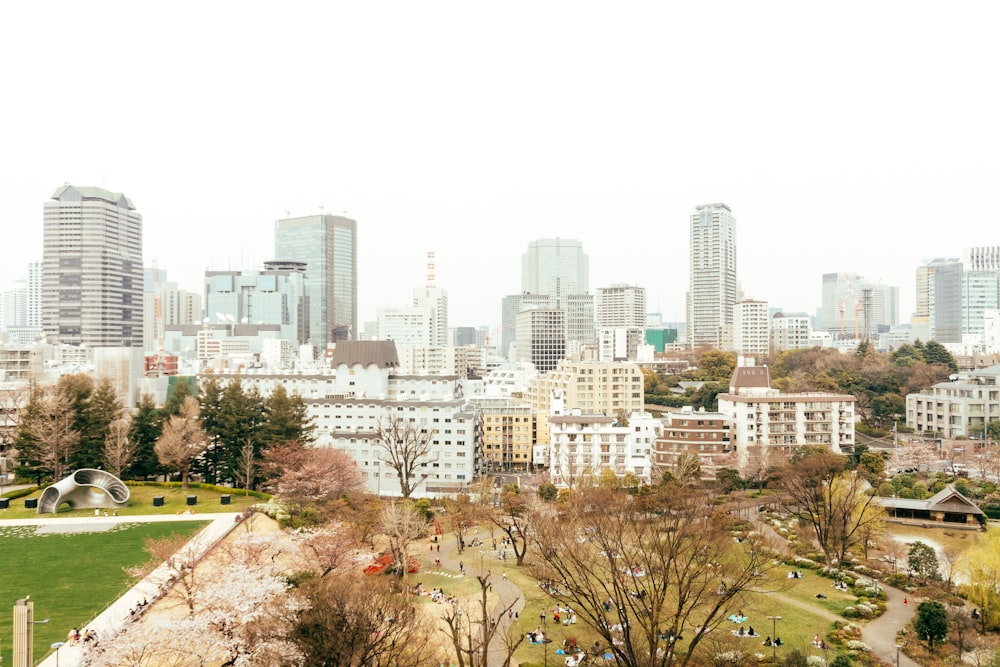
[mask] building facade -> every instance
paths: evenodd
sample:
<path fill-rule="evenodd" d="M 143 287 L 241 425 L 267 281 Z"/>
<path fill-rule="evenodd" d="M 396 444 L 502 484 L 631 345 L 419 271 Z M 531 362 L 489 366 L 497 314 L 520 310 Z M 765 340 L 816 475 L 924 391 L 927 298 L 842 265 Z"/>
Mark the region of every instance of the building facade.
<path fill-rule="evenodd" d="M 714 479 L 716 471 L 733 458 L 732 433 L 732 418 L 720 412 L 707 412 L 703 409 L 695 411 L 689 405 L 678 411 L 667 411 L 662 418 L 662 430 L 655 442 L 653 460 L 654 478 L 666 471 L 678 474 L 678 465 L 685 453 L 696 456 L 701 469 L 701 477 L 707 479 Z"/>
<path fill-rule="evenodd" d="M 722 339 L 721 328 L 732 324 L 733 307 L 738 297 L 737 270 L 737 255 L 735 221 L 730 208 L 723 203 L 700 205 L 690 217 L 690 265 L 689 288 L 687 296 L 687 322 L 686 331 L 687 341 L 690 347 L 706 346 L 718 348 Z"/>
<path fill-rule="evenodd" d="M 769 372 L 766 366 L 736 367 L 728 393 L 718 395 L 718 411 L 733 421 L 732 445 L 739 470 L 744 472 L 778 463 L 792 454 L 797 447 L 804 445 L 823 446 L 837 453 L 852 453 L 855 444 L 854 417 L 855 398 L 850 395 L 824 392 L 786 393 L 771 388 Z"/>
<path fill-rule="evenodd" d="M 522 256 L 522 282 L 521 289 L 523 293 L 548 295 L 555 299 L 554 307 L 559 308 L 565 307 L 564 299 L 570 295 L 589 293 L 589 257 L 583 251 L 582 242 L 572 239 L 553 238 L 529 241 L 528 251 Z"/>
<path fill-rule="evenodd" d="M 517 317 L 516 360 L 531 362 L 541 374 L 555 369 L 566 354 L 566 335 L 565 310 L 559 309 L 529 308 L 518 313 Z"/>
<path fill-rule="evenodd" d="M 332 342 L 358 338 L 357 305 L 357 221 L 345 217 L 321 214 L 280 220 L 275 222 L 275 254 L 277 260 L 302 262 L 306 264 L 305 286 L 309 299 L 309 320 L 310 342 L 318 352 Z"/>
<path fill-rule="evenodd" d="M 804 349 L 810 347 L 810 338 L 812 330 L 809 316 L 804 313 L 787 313 L 776 312 L 770 320 L 770 334 L 771 352 L 776 353 L 787 350 L 798 349 Z"/>
<path fill-rule="evenodd" d="M 945 438 L 969 437 L 981 433 L 988 422 L 1000 418 L 1000 365 L 971 372 L 967 377 L 935 384 L 930 389 L 906 395 L 906 425 L 918 433 Z"/>
<path fill-rule="evenodd" d="M 99 188 L 66 185 L 57 189 L 50 200 L 44 204 L 44 229 L 42 275 L 42 326 L 45 334 L 57 343 L 95 347 L 143 347 L 143 303 L 142 218 L 128 197 Z"/>
<path fill-rule="evenodd" d="M 734 305 L 733 340 L 733 350 L 738 355 L 749 358 L 760 359 L 766 358 L 770 351 L 770 321 L 768 303 L 764 301 L 750 300 L 741 300 Z"/>

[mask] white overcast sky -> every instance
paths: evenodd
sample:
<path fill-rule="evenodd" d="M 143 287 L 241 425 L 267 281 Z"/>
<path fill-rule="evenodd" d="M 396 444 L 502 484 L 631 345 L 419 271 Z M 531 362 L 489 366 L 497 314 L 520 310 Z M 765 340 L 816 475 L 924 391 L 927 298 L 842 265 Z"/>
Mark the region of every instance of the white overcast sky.
<path fill-rule="evenodd" d="M 591 262 L 591 289 L 622 281 L 647 287 L 650 309 L 682 321 L 688 277 L 688 218 L 698 203 L 725 202 L 737 219 L 739 275 L 745 294 L 791 311 L 814 312 L 821 302 L 821 273 L 847 270 L 900 286 L 904 322 L 914 307 L 914 269 L 924 258 L 960 255 L 968 245 L 999 245 L 1000 40 L 996 36 L 1000 7 L 996 2 L 465 2 L 9 2 L 0 6 L 0 170 L 0 228 L 3 234 L 0 290 L 26 275 L 26 262 L 42 258 L 42 203 L 64 182 L 125 192 L 144 216 L 144 263 L 162 268 L 184 288 L 201 292 L 203 270 L 255 268 L 273 255 L 273 220 L 290 215 L 344 211 L 359 223 L 359 321 L 371 320 L 378 305 L 404 304 L 425 280 L 426 252 L 437 253 L 436 283 L 449 291 L 451 326 L 498 324 L 501 296 L 520 291 L 520 261 L 530 239 L 558 236 L 582 240 Z"/>

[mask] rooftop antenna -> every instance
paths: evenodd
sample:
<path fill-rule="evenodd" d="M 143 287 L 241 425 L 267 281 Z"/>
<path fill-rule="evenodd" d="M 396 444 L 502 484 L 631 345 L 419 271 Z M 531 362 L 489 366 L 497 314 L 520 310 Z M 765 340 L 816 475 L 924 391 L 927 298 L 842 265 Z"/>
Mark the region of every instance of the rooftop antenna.
<path fill-rule="evenodd" d="M 434 288 L 435 278 L 435 254 L 432 250 L 427 253 L 427 288 Z"/>

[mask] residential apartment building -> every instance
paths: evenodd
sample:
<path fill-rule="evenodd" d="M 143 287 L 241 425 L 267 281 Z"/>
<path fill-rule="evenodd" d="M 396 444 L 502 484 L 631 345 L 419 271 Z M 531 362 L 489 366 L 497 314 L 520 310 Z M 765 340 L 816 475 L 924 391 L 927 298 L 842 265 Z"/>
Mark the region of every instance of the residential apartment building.
<path fill-rule="evenodd" d="M 740 357 L 764 360 L 770 352 L 770 319 L 767 301 L 748 300 L 738 301 L 733 307 L 733 349 Z"/>
<path fill-rule="evenodd" d="M 608 287 L 598 288 L 596 299 L 597 309 L 596 324 L 598 329 L 636 328 L 644 331 L 646 324 L 646 317 L 647 305 L 645 288 L 623 284 L 616 284 Z"/>
<path fill-rule="evenodd" d="M 810 336 L 812 331 L 809 316 L 804 313 L 787 313 L 777 312 L 771 317 L 769 329 L 771 353 L 776 353 L 786 350 L 810 348 Z"/>
<path fill-rule="evenodd" d="M 536 376 L 527 388 L 525 398 L 534 409 L 537 419 L 537 439 L 540 444 L 547 444 L 549 432 L 547 420 L 552 408 L 552 397 L 558 394 L 566 411 L 578 410 L 587 415 L 602 415 L 614 418 L 621 414 L 641 413 L 644 407 L 643 376 L 640 367 L 634 363 L 563 360 L 553 371 Z"/>
<path fill-rule="evenodd" d="M 690 264 L 689 287 L 687 295 L 687 321 L 686 330 L 687 342 L 690 347 L 706 346 L 719 348 L 723 339 L 723 327 L 732 324 L 733 307 L 738 297 L 737 270 L 737 255 L 735 221 L 730 208 L 723 203 L 699 205 L 690 218 Z"/>
<path fill-rule="evenodd" d="M 662 430 L 655 443 L 653 458 L 654 482 L 665 470 L 676 474 L 678 461 L 683 454 L 688 453 L 697 457 L 700 465 L 702 478 L 714 479 L 716 471 L 732 460 L 733 447 L 732 443 L 733 421 L 729 416 L 720 412 L 708 412 L 703 409 L 695 410 L 688 405 L 679 411 L 667 411 L 662 418 Z"/>
<path fill-rule="evenodd" d="M 275 224 L 275 256 L 278 261 L 304 262 L 306 266 L 305 288 L 309 298 L 309 341 L 317 353 L 321 353 L 330 342 L 358 338 L 357 305 L 357 221 L 345 217 L 322 214 L 279 220 Z"/>
<path fill-rule="evenodd" d="M 552 412 L 548 418 L 549 435 L 548 462 L 550 479 L 558 487 L 572 488 L 582 483 L 595 483 L 603 471 L 611 471 L 620 479 L 632 474 L 639 483 L 647 484 L 651 482 L 651 457 L 654 445 L 660 432 L 660 422 L 646 413 L 639 412 L 628 415 L 627 424 L 619 422 L 618 418 L 565 409 L 557 392 L 552 401 Z"/>
<path fill-rule="evenodd" d="M 783 457 L 790 456 L 796 447 L 804 445 L 817 445 L 826 447 L 835 452 L 852 452 L 855 442 L 854 419 L 854 406 L 856 399 L 850 395 L 829 392 L 787 393 L 771 388 L 769 371 L 766 366 L 736 367 L 728 393 L 718 395 L 718 411 L 733 421 L 732 445 L 736 455 L 737 467 L 744 472 L 763 462 L 775 463 Z"/>
<path fill-rule="evenodd" d="M 483 433 L 482 449 L 485 468 L 486 472 L 499 471 L 532 471 L 533 455 L 533 448 L 536 438 L 536 419 L 533 409 L 522 401 L 506 397 L 473 396 L 469 399 L 482 415 Z"/>
<path fill-rule="evenodd" d="M 448 346 L 451 342 L 448 335 L 448 295 L 446 290 L 437 287 L 414 288 L 412 305 L 416 307 L 424 307 L 429 308 L 431 313 L 428 345 L 439 347 Z"/>
<path fill-rule="evenodd" d="M 127 196 L 100 188 L 65 185 L 56 190 L 44 207 L 42 279 L 42 329 L 55 343 L 93 347 L 143 347 L 142 310 L 143 304 L 142 217 Z"/>
<path fill-rule="evenodd" d="M 1000 386 L 997 381 L 1000 376 L 1000 366 L 993 366 L 980 370 L 970 372 L 966 377 L 933 385 L 930 389 L 906 395 L 906 425 L 918 433 L 932 435 L 943 438 L 969 437 L 981 433 L 988 422 L 1000 418 Z"/>

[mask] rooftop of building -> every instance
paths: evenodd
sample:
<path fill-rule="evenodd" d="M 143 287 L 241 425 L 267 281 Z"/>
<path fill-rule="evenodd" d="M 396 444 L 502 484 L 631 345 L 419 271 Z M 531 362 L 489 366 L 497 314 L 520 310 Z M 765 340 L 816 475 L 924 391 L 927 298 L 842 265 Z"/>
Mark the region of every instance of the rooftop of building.
<path fill-rule="evenodd" d="M 395 343 L 391 341 L 341 341 L 336 344 L 331 365 L 335 367 L 342 365 L 351 366 L 359 365 L 363 367 L 374 365 L 382 369 L 393 369 L 399 367 L 399 361 Z"/>
<path fill-rule="evenodd" d="M 51 198 L 60 201 L 91 201 L 96 200 L 105 201 L 112 204 L 124 206 L 130 210 L 135 210 L 135 207 L 131 201 L 121 193 L 108 191 L 102 188 L 90 186 L 73 186 L 68 183 L 56 189 Z"/>

